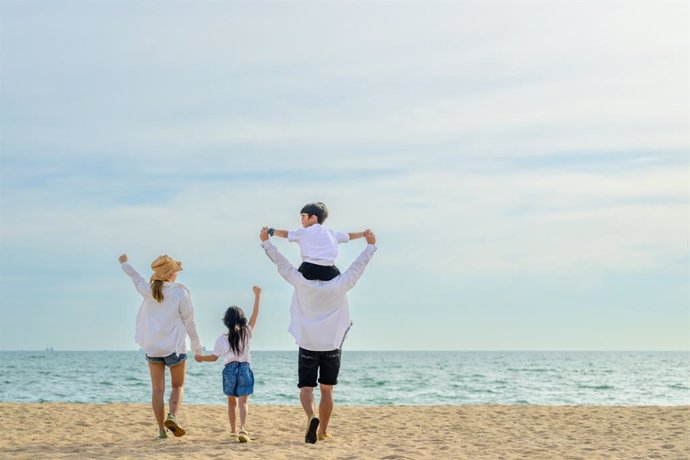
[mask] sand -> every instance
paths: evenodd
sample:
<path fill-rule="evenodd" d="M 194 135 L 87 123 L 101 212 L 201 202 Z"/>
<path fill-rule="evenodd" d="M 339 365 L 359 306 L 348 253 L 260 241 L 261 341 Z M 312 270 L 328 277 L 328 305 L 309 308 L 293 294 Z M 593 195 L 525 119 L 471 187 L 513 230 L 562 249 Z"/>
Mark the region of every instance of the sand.
<path fill-rule="evenodd" d="M 329 431 L 334 435 L 333 439 L 310 445 L 303 443 L 303 432 L 306 420 L 300 406 L 272 406 L 250 405 L 249 432 L 256 440 L 248 445 L 229 442 L 226 408 L 220 405 L 184 405 L 177 419 L 189 431 L 185 437 L 154 441 L 157 429 L 149 406 L 140 404 L 76 404 L 54 403 L 36 404 L 0 403 L 0 458 L 212 458 L 238 455 L 245 459 L 352 459 L 367 458 L 390 459 L 521 458 L 627 458 L 690 458 L 690 407 L 530 406 L 477 405 L 439 406 L 351 407 L 336 406 Z"/>

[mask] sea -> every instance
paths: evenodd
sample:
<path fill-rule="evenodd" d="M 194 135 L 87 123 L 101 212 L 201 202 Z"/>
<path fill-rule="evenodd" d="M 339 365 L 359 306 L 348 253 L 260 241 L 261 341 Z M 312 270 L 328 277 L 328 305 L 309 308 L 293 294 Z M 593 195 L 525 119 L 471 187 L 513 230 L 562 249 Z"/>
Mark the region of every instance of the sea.
<path fill-rule="evenodd" d="M 543 352 L 469 351 L 344 351 L 339 380 L 335 393 L 337 403 L 343 405 L 452 405 L 475 404 L 566 405 L 690 405 L 690 352 Z M 146 403 L 150 402 L 150 381 L 144 353 L 135 351 L 2 351 L 2 365 L 0 369 L 0 402 Z M 297 374 L 297 350 L 291 351 L 252 351 L 252 366 L 255 377 L 255 388 L 251 404 L 289 405 L 298 403 Z M 226 404 L 221 385 L 222 362 L 198 363 L 191 359 L 187 363 L 185 404 Z"/>

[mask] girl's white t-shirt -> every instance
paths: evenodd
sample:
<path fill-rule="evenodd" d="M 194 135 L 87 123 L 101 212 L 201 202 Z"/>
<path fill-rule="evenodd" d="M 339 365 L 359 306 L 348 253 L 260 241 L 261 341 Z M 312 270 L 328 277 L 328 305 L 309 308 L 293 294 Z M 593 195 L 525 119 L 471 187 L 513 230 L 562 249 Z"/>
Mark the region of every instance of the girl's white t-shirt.
<path fill-rule="evenodd" d="M 241 362 L 251 362 L 250 348 L 249 344 L 252 337 L 252 328 L 247 325 L 247 335 L 245 336 L 244 347 L 240 354 L 236 354 L 230 347 L 227 333 L 222 334 L 216 339 L 213 350 L 214 355 L 224 359 L 224 365 L 234 361 Z"/>

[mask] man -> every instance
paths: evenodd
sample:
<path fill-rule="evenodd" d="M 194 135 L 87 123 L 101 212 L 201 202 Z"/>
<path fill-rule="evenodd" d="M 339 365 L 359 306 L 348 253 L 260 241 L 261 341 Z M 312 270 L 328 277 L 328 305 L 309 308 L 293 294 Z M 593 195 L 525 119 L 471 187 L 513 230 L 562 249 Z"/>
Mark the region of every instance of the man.
<path fill-rule="evenodd" d="M 269 240 L 268 227 L 263 227 L 260 233 L 261 245 L 269 258 L 276 264 L 279 274 L 294 287 L 291 308 L 291 318 L 289 329 L 299 347 L 298 371 L 300 394 L 300 401 L 308 419 L 305 443 L 312 443 L 332 437 L 327 430 L 333 407 L 333 386 L 337 384 L 337 378 L 339 373 L 342 342 L 350 326 L 349 306 L 346 294 L 357 282 L 377 248 L 375 235 L 368 229 L 364 235 L 368 245 L 345 272 L 329 281 L 308 280 L 287 260 Z M 318 417 L 315 416 L 314 389 L 317 385 L 317 375 L 321 394 Z"/>

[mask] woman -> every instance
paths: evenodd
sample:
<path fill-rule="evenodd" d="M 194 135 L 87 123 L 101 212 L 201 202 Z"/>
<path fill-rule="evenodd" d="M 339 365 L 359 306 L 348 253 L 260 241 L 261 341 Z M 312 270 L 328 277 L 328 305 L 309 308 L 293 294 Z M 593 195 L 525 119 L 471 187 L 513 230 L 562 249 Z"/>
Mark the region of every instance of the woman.
<path fill-rule="evenodd" d="M 193 352 L 201 355 L 202 349 L 194 320 L 194 312 L 188 289 L 181 284 L 175 283 L 178 272 L 182 270 L 181 263 L 166 255 L 159 256 L 150 264 L 153 271 L 150 281 L 146 281 L 136 270 L 127 263 L 127 255 L 123 254 L 119 258 L 122 268 L 132 280 L 136 289 L 143 298 L 137 317 L 136 328 L 136 341 L 145 352 L 150 372 L 152 388 L 152 406 L 159 428 L 159 439 L 167 439 L 165 428 L 170 429 L 175 437 L 184 436 L 185 431 L 178 423 L 175 417 L 182 401 L 184 386 L 186 357 L 186 335 L 190 336 Z M 165 408 L 164 399 L 166 366 L 170 369 L 171 383 L 168 417 L 164 419 Z"/>

